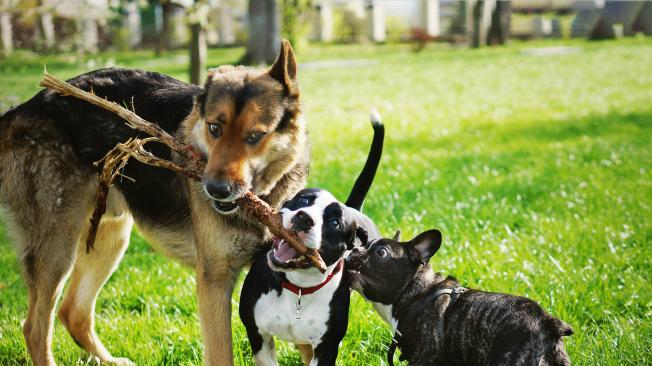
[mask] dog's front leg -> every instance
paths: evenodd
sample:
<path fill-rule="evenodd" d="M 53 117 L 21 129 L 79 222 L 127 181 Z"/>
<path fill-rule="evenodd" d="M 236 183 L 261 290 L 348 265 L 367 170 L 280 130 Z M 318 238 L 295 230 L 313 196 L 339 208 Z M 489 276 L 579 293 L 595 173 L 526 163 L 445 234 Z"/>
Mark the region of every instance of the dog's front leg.
<path fill-rule="evenodd" d="M 234 272 L 230 267 L 225 258 L 216 258 L 212 260 L 199 254 L 197 262 L 197 287 L 200 322 L 204 345 L 204 364 L 210 366 L 224 366 L 233 365 L 232 337 L 231 326 L 231 299 L 235 276 Z"/>

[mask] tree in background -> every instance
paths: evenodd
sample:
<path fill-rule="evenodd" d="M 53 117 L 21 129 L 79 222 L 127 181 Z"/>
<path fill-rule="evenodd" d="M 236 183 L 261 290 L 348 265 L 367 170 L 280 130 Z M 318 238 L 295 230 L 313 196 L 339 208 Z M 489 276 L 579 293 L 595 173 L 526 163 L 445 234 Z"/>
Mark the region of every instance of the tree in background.
<path fill-rule="evenodd" d="M 265 63 L 271 64 L 275 60 L 276 56 L 280 49 L 280 22 L 278 10 L 278 5 L 276 0 L 250 0 L 248 8 L 249 22 L 249 35 L 246 54 L 241 61 L 242 63 L 255 65 Z"/>
<path fill-rule="evenodd" d="M 170 48 L 171 20 L 173 8 L 172 2 L 169 0 L 157 0 L 152 2 L 155 4 L 160 4 L 162 11 L 162 25 L 159 31 L 157 38 L 155 53 L 157 57 L 162 55 L 164 51 Z"/>
<path fill-rule="evenodd" d="M 190 51 L 190 79 L 191 83 L 198 85 L 203 81 L 203 75 L 206 64 L 206 59 L 207 47 L 205 27 L 207 23 L 210 8 L 205 0 L 195 0 L 195 5 L 188 11 L 188 21 L 191 30 Z"/>
<path fill-rule="evenodd" d="M 10 55 L 13 51 L 13 33 L 11 19 L 12 11 L 16 5 L 17 1 L 15 0 L 0 0 L 0 43 L 1 49 L 0 51 L 2 55 Z"/>
<path fill-rule="evenodd" d="M 53 10 L 51 4 L 50 6 L 46 0 L 38 0 L 37 17 L 37 27 L 35 27 L 35 44 L 37 48 L 42 51 L 49 51 L 53 49 L 55 45 L 55 32 L 53 18 Z"/>
<path fill-rule="evenodd" d="M 313 4 L 313 0 L 280 0 L 281 15 L 282 33 L 283 37 L 289 40 L 292 45 L 296 48 L 303 40 L 307 28 L 306 26 Z"/>

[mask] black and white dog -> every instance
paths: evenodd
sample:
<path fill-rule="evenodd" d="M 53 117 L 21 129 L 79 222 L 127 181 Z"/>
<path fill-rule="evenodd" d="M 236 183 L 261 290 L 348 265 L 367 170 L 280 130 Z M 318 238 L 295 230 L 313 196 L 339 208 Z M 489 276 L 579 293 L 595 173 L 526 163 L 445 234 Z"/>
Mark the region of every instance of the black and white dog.
<path fill-rule="evenodd" d="M 284 228 L 296 231 L 307 247 L 316 248 L 327 266 L 327 271 L 323 274 L 310 265 L 309 261 L 282 240 L 274 240 L 273 249 L 256 257 L 242 287 L 239 311 L 241 319 L 245 326 L 257 366 L 277 364 L 273 336 L 294 343 L 299 350 L 306 365 L 335 365 L 339 345 L 346 333 L 350 298 L 350 282 L 343 268 L 343 257 L 346 250 L 367 241 L 367 237 L 380 238 L 379 231 L 370 219 L 359 211 L 372 182 L 381 156 L 385 127 L 372 115 L 374 137 L 367 161 L 345 204 L 340 203 L 334 196 L 325 190 L 311 188 L 302 190 L 292 199 L 286 202 L 281 209 Z"/>

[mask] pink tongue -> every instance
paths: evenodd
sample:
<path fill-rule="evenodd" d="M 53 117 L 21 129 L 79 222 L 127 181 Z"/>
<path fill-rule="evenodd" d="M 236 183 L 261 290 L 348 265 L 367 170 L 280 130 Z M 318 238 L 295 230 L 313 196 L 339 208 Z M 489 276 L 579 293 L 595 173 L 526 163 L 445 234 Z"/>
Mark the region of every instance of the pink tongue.
<path fill-rule="evenodd" d="M 274 255 L 278 260 L 282 262 L 286 262 L 292 259 L 297 255 L 297 251 L 284 241 L 282 241 L 279 245 L 278 249 L 274 252 Z"/>

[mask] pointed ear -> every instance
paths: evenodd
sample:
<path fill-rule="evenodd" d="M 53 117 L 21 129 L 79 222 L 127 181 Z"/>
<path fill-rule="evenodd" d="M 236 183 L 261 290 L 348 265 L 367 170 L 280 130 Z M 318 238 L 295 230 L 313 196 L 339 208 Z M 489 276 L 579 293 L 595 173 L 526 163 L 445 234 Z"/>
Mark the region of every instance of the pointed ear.
<path fill-rule="evenodd" d="M 399 242 L 400 242 L 401 238 L 401 231 L 402 230 L 398 229 L 395 234 L 393 238 L 394 241 Z"/>
<path fill-rule="evenodd" d="M 351 234 L 346 243 L 346 249 L 348 250 L 352 249 L 355 245 L 355 241 L 358 236 L 358 229 L 360 229 L 354 221 L 352 224 L 352 229 Z"/>
<path fill-rule="evenodd" d="M 362 227 L 357 227 L 355 231 L 355 237 L 353 242 L 351 243 L 350 247 L 347 247 L 348 250 L 353 249 L 355 242 L 355 238 L 359 239 L 360 241 L 360 246 L 364 248 L 367 244 L 368 240 L 368 234 L 366 230 Z"/>
<path fill-rule="evenodd" d="M 294 53 L 289 41 L 284 39 L 281 44 L 281 49 L 278 57 L 268 72 L 270 76 L 281 83 L 284 87 L 289 96 L 298 93 L 297 82 L 297 66 Z"/>
<path fill-rule="evenodd" d="M 404 244 L 413 248 L 413 252 L 416 256 L 416 259 L 420 260 L 424 264 L 429 262 L 430 258 L 438 251 L 441 245 L 442 237 L 441 233 L 438 230 L 434 229 L 422 233 L 413 239 L 408 242 L 404 243 Z"/>

